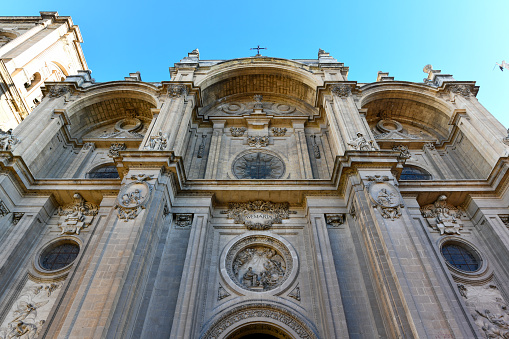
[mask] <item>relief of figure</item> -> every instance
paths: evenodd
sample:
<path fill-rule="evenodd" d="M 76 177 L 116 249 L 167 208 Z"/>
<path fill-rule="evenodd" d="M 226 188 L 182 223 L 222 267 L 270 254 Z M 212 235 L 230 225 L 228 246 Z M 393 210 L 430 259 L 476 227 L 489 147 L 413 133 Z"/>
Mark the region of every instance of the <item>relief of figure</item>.
<path fill-rule="evenodd" d="M 257 274 L 253 272 L 252 267 L 249 267 L 247 272 L 243 275 L 243 281 L 244 285 L 249 286 L 247 287 L 258 286 L 259 284 L 258 280 L 258 276 Z"/>
<path fill-rule="evenodd" d="M 366 151 L 370 151 L 374 149 L 374 148 L 371 141 L 368 142 L 365 138 L 362 133 L 358 132 L 357 134 L 357 138 L 347 143 L 351 146 L 357 150 Z"/>
<path fill-rule="evenodd" d="M 13 146 L 19 142 L 17 138 L 12 135 L 12 129 L 10 129 L 6 132 L 0 129 L 0 150 L 5 150 L 7 151 L 12 150 Z"/>
<path fill-rule="evenodd" d="M 392 200 L 395 196 L 392 192 L 388 192 L 386 188 L 382 188 L 379 192 L 377 196 L 377 202 L 383 206 L 389 206 L 393 205 L 393 200 Z"/>

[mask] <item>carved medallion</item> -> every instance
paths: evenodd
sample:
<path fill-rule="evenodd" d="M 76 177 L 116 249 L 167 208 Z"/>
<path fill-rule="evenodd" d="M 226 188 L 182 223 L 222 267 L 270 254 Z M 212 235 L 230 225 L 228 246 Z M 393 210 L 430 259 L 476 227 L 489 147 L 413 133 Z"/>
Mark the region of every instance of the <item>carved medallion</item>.
<path fill-rule="evenodd" d="M 294 211 L 289 211 L 289 203 L 276 203 L 259 200 L 245 203 L 230 203 L 227 211 L 221 211 L 222 214 L 228 214 L 228 219 L 234 219 L 234 222 L 238 224 L 244 224 L 250 230 L 265 230 L 270 229 L 273 224 L 278 223 L 282 223 L 282 219 L 289 219 L 289 214 L 297 213 Z"/>
<path fill-rule="evenodd" d="M 146 181 L 152 179 L 152 175 L 147 176 L 142 174 L 138 175 L 139 176 L 132 175 L 130 179 L 134 181 L 122 187 L 117 197 L 117 205 L 114 207 L 118 209 L 118 217 L 126 222 L 131 219 L 135 219 L 144 207 L 143 205 L 148 198 L 151 191 L 151 186 Z"/>
<path fill-rule="evenodd" d="M 462 209 L 447 203 L 447 196 L 441 195 L 434 203 L 425 206 L 421 209 L 421 213 L 427 220 L 431 228 L 440 231 L 440 235 L 447 234 L 460 234 L 460 230 L 464 227 L 460 219 L 463 213 Z"/>
<path fill-rule="evenodd" d="M 374 207 L 378 209 L 383 218 L 393 220 L 399 218 L 401 215 L 400 207 L 404 207 L 398 191 L 392 184 L 388 183 L 389 179 L 387 176 L 374 175 L 376 176 L 368 176 L 367 179 L 369 180 L 368 191 Z"/>
<path fill-rule="evenodd" d="M 288 278 L 293 267 L 293 259 L 291 254 L 287 247 L 280 241 L 271 237 L 260 235 L 254 235 L 242 239 L 231 247 L 226 256 L 226 268 L 228 275 L 235 284 L 243 289 L 258 292 L 269 291 L 279 286 Z"/>
<path fill-rule="evenodd" d="M 278 179 L 282 177 L 285 171 L 285 167 L 283 161 L 277 157 L 263 152 L 252 152 L 239 157 L 232 163 L 232 171 L 236 178 L 241 179 Z"/>

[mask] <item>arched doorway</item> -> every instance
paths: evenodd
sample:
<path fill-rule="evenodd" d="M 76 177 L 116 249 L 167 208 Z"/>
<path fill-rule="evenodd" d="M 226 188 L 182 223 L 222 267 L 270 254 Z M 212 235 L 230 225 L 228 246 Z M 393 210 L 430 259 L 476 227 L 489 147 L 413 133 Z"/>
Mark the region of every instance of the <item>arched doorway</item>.
<path fill-rule="evenodd" d="M 249 324 L 238 329 L 229 335 L 226 339 L 294 339 L 287 332 L 276 326 L 270 324 L 262 323 L 257 323 L 253 324 Z"/>

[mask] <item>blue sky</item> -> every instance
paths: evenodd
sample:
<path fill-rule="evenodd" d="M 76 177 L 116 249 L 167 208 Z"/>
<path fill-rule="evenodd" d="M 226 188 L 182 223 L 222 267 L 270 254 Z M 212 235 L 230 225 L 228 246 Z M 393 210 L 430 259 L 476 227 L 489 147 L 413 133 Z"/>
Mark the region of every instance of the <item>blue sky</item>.
<path fill-rule="evenodd" d="M 295 59 L 316 58 L 319 47 L 350 67 L 349 80 L 361 82 L 375 82 L 378 71 L 386 71 L 397 80 L 421 82 L 426 75 L 422 72 L 423 66 L 428 63 L 459 80 L 475 80 L 480 87 L 478 100 L 507 127 L 509 127 L 509 71 L 492 70 L 496 62 L 509 61 L 509 1 L 434 0 L 428 1 L 250 1 L 124 1 L 29 1 L 2 3 L 1 15 L 38 15 L 39 11 L 58 11 L 60 15 L 69 15 L 80 28 L 84 39 L 83 47 L 89 67 L 96 81 L 122 80 L 130 72 L 140 71 L 144 81 L 158 81 L 169 80 L 168 68 L 195 48 L 199 48 L 201 59 L 228 59 L 255 55 L 249 48 L 259 44 L 269 49 L 262 54 L 275 57 Z"/>

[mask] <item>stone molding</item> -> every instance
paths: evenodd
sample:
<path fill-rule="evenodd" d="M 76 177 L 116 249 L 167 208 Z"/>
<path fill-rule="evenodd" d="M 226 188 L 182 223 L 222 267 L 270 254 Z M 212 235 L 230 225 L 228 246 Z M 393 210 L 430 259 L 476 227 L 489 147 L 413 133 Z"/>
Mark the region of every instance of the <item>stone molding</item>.
<path fill-rule="evenodd" d="M 266 303 L 251 303 L 239 306 L 225 312 L 205 333 L 199 337 L 203 339 L 214 339 L 225 338 L 230 332 L 238 327 L 238 323 L 251 319 L 264 319 L 268 323 L 280 323 L 286 325 L 298 335 L 298 338 L 307 339 L 318 339 L 317 334 L 308 327 L 300 318 L 297 314 L 280 306 Z"/>

